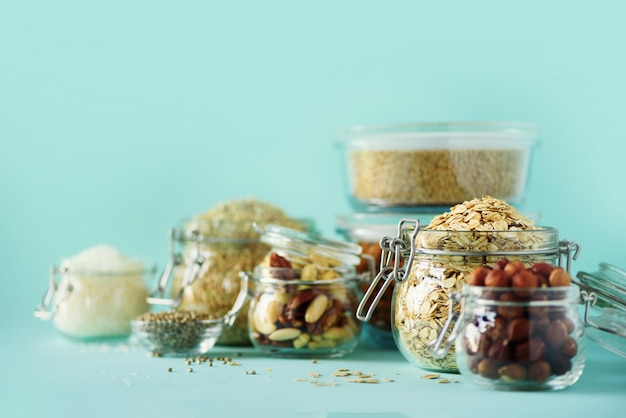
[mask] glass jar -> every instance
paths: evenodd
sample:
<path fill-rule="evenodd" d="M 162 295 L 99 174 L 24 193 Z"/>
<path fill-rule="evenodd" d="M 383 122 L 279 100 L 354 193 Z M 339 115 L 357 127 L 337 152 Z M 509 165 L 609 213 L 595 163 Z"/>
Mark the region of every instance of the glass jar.
<path fill-rule="evenodd" d="M 380 270 L 379 265 L 382 253 L 380 241 L 383 237 L 396 234 L 399 220 L 408 216 L 400 213 L 355 213 L 348 215 L 338 216 L 336 220 L 336 231 L 349 241 L 357 244 L 361 247 L 363 259 L 356 269 L 359 274 L 367 273 L 373 264 L 372 276 L 367 280 L 363 280 L 360 285 L 360 292 L 365 293 L 373 280 Z M 362 341 L 374 348 L 396 348 L 391 327 L 392 290 L 387 290 L 380 299 L 369 321 L 363 324 Z M 423 214 L 416 217 L 422 222 L 429 222 L 435 214 Z"/>
<path fill-rule="evenodd" d="M 382 293 L 395 280 L 395 285 L 392 300 L 392 328 L 395 341 L 400 351 L 409 362 L 423 369 L 441 372 L 459 372 L 453 348 L 444 358 L 434 357 L 429 348 L 435 342 L 448 318 L 451 293 L 460 292 L 467 276 L 477 267 L 491 265 L 503 257 L 511 261 L 519 260 L 527 266 L 540 262 L 561 265 L 562 257 L 566 255 L 566 265 L 569 272 L 571 250 L 575 250 L 574 259 L 578 254 L 578 244 L 559 240 L 557 230 L 547 226 L 532 230 L 478 231 L 425 230 L 419 228 L 420 223 L 416 220 L 404 219 L 399 223 L 399 237 L 386 237 L 380 242 L 383 249 L 382 260 L 395 260 L 393 265 L 388 261 L 365 294 L 358 308 L 357 317 L 367 322 L 381 294 L 370 290 L 382 283 Z M 405 264 L 398 263 L 402 257 Z"/>
<path fill-rule="evenodd" d="M 219 223 L 201 220 L 184 221 L 184 226 L 170 229 L 170 259 L 160 278 L 157 289 L 148 298 L 149 304 L 162 305 L 182 310 L 209 313 L 213 319 L 222 318 L 232 307 L 240 290 L 239 271 L 251 271 L 263 258 L 269 249 L 268 245 L 261 242 L 248 221 L 244 223 L 223 221 Z M 227 345 L 250 345 L 247 327 L 247 302 L 231 328 L 224 328 L 216 344 Z"/>
<path fill-rule="evenodd" d="M 618 267 L 608 263 L 600 263 L 598 271 L 591 273 L 580 271 L 573 280 L 581 288 L 582 300 L 584 304 L 584 319 L 587 336 L 595 343 L 619 355 L 626 357 L 626 272 Z"/>
<path fill-rule="evenodd" d="M 52 266 L 49 275 L 49 288 L 42 301 L 35 310 L 35 316 L 45 320 L 52 320 L 56 328 L 65 335 L 80 339 L 95 339 L 127 336 L 131 331 L 131 319 L 149 310 L 149 306 L 146 300 L 148 294 L 147 285 L 152 279 L 155 272 L 154 267 L 148 266 L 142 261 L 126 257 L 113 247 L 105 245 L 99 245 L 85 250 L 73 257 L 63 260 L 61 264 Z"/>
<path fill-rule="evenodd" d="M 352 352 L 358 344 L 361 326 L 354 316 L 359 297 L 358 291 L 359 277 L 355 268 L 360 262 L 360 247 L 355 244 L 329 240 L 319 236 L 270 225 L 262 231 L 261 240 L 271 246 L 271 250 L 263 262 L 248 274 L 251 278 L 251 302 L 248 316 L 250 336 L 254 346 L 261 352 L 277 357 L 340 357 Z"/>
<path fill-rule="evenodd" d="M 443 348 L 435 344 L 433 355 L 444 355 L 449 351 L 450 341 L 455 340 L 457 362 L 462 375 L 471 376 L 474 383 L 489 389 L 512 390 L 557 390 L 565 388 L 577 382 L 582 374 L 585 363 L 585 352 L 584 327 L 578 311 L 580 292 L 578 286 L 535 288 L 521 291 L 517 288 L 499 288 L 464 285 L 460 293 L 453 294 L 448 324 L 442 331 L 441 336 L 448 334 L 448 342 Z M 460 300 L 460 309 L 455 311 L 452 306 Z M 457 324 L 454 330 L 446 329 L 453 323 Z"/>

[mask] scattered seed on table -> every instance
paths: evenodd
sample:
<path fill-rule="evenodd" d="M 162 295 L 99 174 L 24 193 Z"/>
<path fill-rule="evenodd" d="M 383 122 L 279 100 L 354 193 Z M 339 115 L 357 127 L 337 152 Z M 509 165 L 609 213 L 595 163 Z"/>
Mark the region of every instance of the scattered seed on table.
<path fill-rule="evenodd" d="M 433 379 L 438 379 L 440 376 L 440 374 L 432 373 L 430 374 L 425 374 L 421 376 L 421 378 L 426 379 L 432 380 Z"/>
<path fill-rule="evenodd" d="M 350 379 L 346 380 L 346 382 L 353 383 L 379 383 L 379 380 L 374 378 L 371 378 L 367 379 Z"/>
<path fill-rule="evenodd" d="M 172 372 L 173 371 L 172 367 L 170 367 L 166 370 L 168 370 L 168 372 Z"/>
<path fill-rule="evenodd" d="M 188 372 L 191 372 L 189 373 L 193 372 L 193 368 L 190 367 L 188 370 Z"/>

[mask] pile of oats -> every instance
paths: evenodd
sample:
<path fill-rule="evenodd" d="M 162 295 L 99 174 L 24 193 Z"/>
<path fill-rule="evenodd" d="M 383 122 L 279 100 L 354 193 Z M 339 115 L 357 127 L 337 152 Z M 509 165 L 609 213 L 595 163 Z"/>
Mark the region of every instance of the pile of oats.
<path fill-rule="evenodd" d="M 441 331 L 449 315 L 450 294 L 460 292 L 467 276 L 477 267 L 492 264 L 505 256 L 498 254 L 489 255 L 491 251 L 502 253 L 543 248 L 547 245 L 547 231 L 535 226 L 533 221 L 521 215 L 507 203 L 489 196 L 478 199 L 474 199 L 452 207 L 450 211 L 434 218 L 429 225 L 419 231 L 415 241 L 417 253 L 407 280 L 396 285 L 394 316 L 394 324 L 399 336 L 403 353 L 423 369 L 451 372 L 458 371 L 453 347 L 443 359 L 435 358 L 429 350 Z M 520 260 L 529 265 L 546 260 L 546 255 L 531 252 L 525 255 L 505 255 L 511 260 Z"/>

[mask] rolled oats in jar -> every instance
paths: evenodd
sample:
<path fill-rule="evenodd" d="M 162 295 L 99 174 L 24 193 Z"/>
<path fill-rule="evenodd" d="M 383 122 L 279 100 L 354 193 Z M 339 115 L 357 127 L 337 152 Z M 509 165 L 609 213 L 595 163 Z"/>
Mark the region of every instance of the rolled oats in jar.
<path fill-rule="evenodd" d="M 354 315 L 358 301 L 358 276 L 355 267 L 360 261 L 360 247 L 355 244 L 329 240 L 313 234 L 306 234 L 280 227 L 267 226 L 261 239 L 272 246 L 271 251 L 252 272 L 247 273 L 252 279 L 251 303 L 248 316 L 250 336 L 254 346 L 260 351 L 270 355 L 282 357 L 340 357 L 352 352 L 358 344 L 361 327 Z"/>
<path fill-rule="evenodd" d="M 255 223 L 259 225 L 276 224 L 300 230 L 312 229 L 311 222 L 290 217 L 281 209 L 271 204 L 251 198 L 224 201 L 205 212 L 183 222 L 183 226 L 171 229 L 170 262 L 163 273 L 157 289 L 148 300 L 153 304 L 168 305 L 180 310 L 207 313 L 214 319 L 223 317 L 232 307 L 240 291 L 240 283 L 239 272 L 250 271 L 263 260 L 270 247 L 259 240 L 259 233 L 252 227 Z M 250 345 L 247 326 L 247 313 L 248 303 L 246 303 L 231 328 L 225 328 L 217 341 L 219 345 Z M 182 253 L 176 250 L 182 247 Z"/>
<path fill-rule="evenodd" d="M 504 258 L 511 261 L 520 260 L 526 267 L 541 262 L 560 265 L 562 257 L 566 255 L 568 271 L 572 249 L 578 251 L 578 244 L 567 241 L 559 241 L 557 229 L 549 227 L 536 226 L 533 221 L 519 214 L 516 209 L 505 202 L 488 196 L 453 206 L 450 211 L 437 216 L 426 226 L 422 228 L 417 221 L 402 220 L 399 237 L 395 239 L 388 237 L 381 242 L 389 253 L 396 257 L 401 253 L 406 263 L 400 268 L 395 268 L 385 277 L 377 277 L 378 281 L 395 280 L 393 297 L 392 328 L 396 345 L 408 361 L 422 369 L 446 372 L 458 372 L 454 346 L 443 359 L 433 355 L 431 350 L 449 316 L 450 295 L 460 291 L 470 273 L 479 266 L 489 266 Z M 366 321 L 374 306 L 364 313 L 372 295 L 367 293 L 359 305 L 358 318 Z"/>

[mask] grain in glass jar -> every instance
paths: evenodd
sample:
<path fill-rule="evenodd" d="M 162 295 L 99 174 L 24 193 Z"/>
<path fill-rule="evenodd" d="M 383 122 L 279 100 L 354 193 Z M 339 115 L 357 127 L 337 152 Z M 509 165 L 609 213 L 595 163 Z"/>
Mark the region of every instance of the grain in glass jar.
<path fill-rule="evenodd" d="M 359 298 L 358 289 L 359 277 L 355 268 L 360 262 L 360 247 L 356 244 L 326 239 L 318 235 L 308 234 L 285 228 L 269 225 L 264 229 L 261 240 L 271 246 L 271 250 L 262 262 L 251 272 L 247 273 L 251 278 L 251 302 L 248 316 L 250 336 L 254 346 L 261 352 L 277 357 L 339 357 L 351 353 L 358 345 L 361 327 L 354 315 Z"/>
<path fill-rule="evenodd" d="M 52 320 L 56 328 L 65 335 L 81 339 L 95 339 L 127 336 L 131 330 L 131 320 L 149 309 L 146 299 L 148 294 L 147 285 L 154 273 L 154 267 L 141 260 L 128 257 L 113 246 L 102 244 L 84 250 L 77 254 L 64 260 L 51 268 L 49 279 L 49 288 L 42 301 L 35 311 L 35 316 L 45 320 Z"/>
<path fill-rule="evenodd" d="M 433 355 L 430 351 L 448 317 L 451 294 L 459 292 L 466 281 L 466 277 L 477 267 L 491 265 L 503 258 L 513 261 L 517 260 L 528 266 L 541 262 L 560 265 L 565 255 L 569 272 L 570 253 L 575 250 L 574 259 L 578 252 L 578 244 L 567 241 L 559 241 L 558 232 L 555 228 L 537 226 L 503 201 L 488 196 L 454 206 L 451 210 L 433 219 L 430 224 L 422 228 L 417 220 L 403 220 L 399 223 L 400 233 L 397 238 L 387 237 L 380 242 L 383 247 L 383 259 L 405 259 L 401 267 L 389 266 L 382 269 L 370 288 L 381 282 L 388 285 L 391 281 L 395 281 L 393 296 L 392 327 L 395 342 L 401 352 L 409 362 L 423 369 L 444 372 L 459 372 L 453 347 L 443 359 Z M 366 321 L 374 308 L 379 294 L 368 290 L 360 304 L 357 317 Z"/>
<path fill-rule="evenodd" d="M 269 250 L 269 246 L 259 240 L 259 234 L 252 226 L 255 222 L 259 225 L 275 223 L 296 229 L 312 229 L 312 222 L 305 220 L 299 220 L 288 217 L 283 210 L 268 203 L 251 198 L 226 201 L 193 218 L 183 221 L 182 225 L 170 230 L 170 260 L 162 274 L 157 288 L 148 299 L 151 304 L 167 306 L 182 310 L 209 314 L 212 319 L 222 318 L 229 312 L 236 300 L 240 290 L 240 272 L 252 270 L 263 258 Z M 247 326 L 247 302 L 232 326 L 223 330 L 217 342 L 221 345 L 250 345 Z"/>

